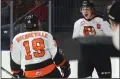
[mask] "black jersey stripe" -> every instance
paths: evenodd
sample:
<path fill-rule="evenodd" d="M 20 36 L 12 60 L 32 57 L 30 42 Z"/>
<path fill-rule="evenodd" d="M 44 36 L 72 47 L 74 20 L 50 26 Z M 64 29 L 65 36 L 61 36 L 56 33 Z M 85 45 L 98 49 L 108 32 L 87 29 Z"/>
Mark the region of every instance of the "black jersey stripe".
<path fill-rule="evenodd" d="M 49 60 L 46 60 L 42 62 L 34 64 L 26 65 L 25 66 L 25 71 L 35 70 L 46 67 L 47 66 L 51 64 L 53 64 L 53 60 L 51 59 L 47 59 Z"/>

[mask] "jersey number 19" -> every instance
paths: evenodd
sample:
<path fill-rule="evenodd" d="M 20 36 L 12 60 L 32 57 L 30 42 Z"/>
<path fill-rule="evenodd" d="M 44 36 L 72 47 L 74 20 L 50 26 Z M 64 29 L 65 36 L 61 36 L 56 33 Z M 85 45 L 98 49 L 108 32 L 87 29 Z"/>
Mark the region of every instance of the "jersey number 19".
<path fill-rule="evenodd" d="M 40 57 L 44 56 L 45 52 L 44 47 L 45 49 L 44 40 L 40 38 L 38 38 L 33 40 L 32 41 L 32 48 L 37 52 L 33 52 L 34 56 L 36 57 Z M 25 59 L 28 60 L 32 59 L 32 55 L 29 53 L 31 53 L 30 48 L 29 41 L 24 41 L 23 46 L 25 47 L 26 53 Z M 39 54 L 39 52 L 40 52 L 40 53 Z"/>

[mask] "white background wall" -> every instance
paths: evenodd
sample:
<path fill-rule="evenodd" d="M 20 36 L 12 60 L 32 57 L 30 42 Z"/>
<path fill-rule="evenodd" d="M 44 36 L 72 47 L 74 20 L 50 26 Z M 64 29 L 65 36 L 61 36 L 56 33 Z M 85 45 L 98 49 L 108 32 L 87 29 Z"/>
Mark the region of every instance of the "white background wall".
<path fill-rule="evenodd" d="M 112 70 L 113 74 L 112 72 L 112 78 L 120 78 L 119 75 L 120 71 L 119 73 L 119 58 L 111 58 L 112 66 Z M 9 58 L 10 59 L 9 55 L 9 51 L 2 51 L 2 67 L 3 67 L 9 71 L 10 73 L 10 63 L 9 60 L 10 62 Z M 77 78 L 77 73 L 78 65 L 77 67 L 78 61 L 76 60 L 72 60 L 70 61 L 71 67 L 71 76 L 70 74 L 69 78 Z M 12 78 L 7 74 L 5 73 L 7 72 L 2 71 L 2 78 Z M 98 76 L 96 72 L 96 70 L 94 70 L 93 74 L 93 78 L 98 78 Z"/>

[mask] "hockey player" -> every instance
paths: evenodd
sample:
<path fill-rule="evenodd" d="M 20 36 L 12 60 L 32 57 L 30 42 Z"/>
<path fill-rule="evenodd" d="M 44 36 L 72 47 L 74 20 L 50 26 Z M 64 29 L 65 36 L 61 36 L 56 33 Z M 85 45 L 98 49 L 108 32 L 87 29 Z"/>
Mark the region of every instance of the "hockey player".
<path fill-rule="evenodd" d="M 111 8 L 110 9 L 109 13 L 108 17 L 109 15 L 109 20 L 111 24 L 113 32 L 113 36 L 112 34 L 113 39 L 113 43 L 118 50 L 120 51 L 119 46 L 119 36 L 120 22 L 120 10 L 118 9 L 120 6 L 120 2 L 119 1 L 114 3 L 113 4 Z"/>
<path fill-rule="evenodd" d="M 74 25 L 73 35 L 72 37 L 73 39 L 81 37 L 83 37 L 91 35 L 105 35 L 110 36 L 112 35 L 112 31 L 110 27 L 110 24 L 106 21 L 104 21 L 102 17 L 98 16 L 95 12 L 95 9 L 93 3 L 87 0 L 84 0 L 82 3 L 82 5 L 80 9 L 80 11 L 82 14 L 84 18 L 82 18 L 76 21 Z M 88 47 L 86 46 L 85 48 L 88 48 L 84 50 L 85 51 L 87 51 L 87 52 L 87 54 L 83 52 L 81 52 L 81 57 L 78 64 L 78 77 L 81 78 L 88 77 L 92 76 L 92 73 L 94 69 L 95 67 L 97 72 L 100 78 L 111 78 L 111 66 L 110 59 L 109 57 L 105 55 L 101 56 L 100 55 L 99 48 L 98 50 L 94 49 L 90 49 L 92 47 L 88 46 Z M 91 50 L 95 50 L 98 52 L 91 52 L 86 50 L 88 49 Z"/>
<path fill-rule="evenodd" d="M 108 22 L 103 20 L 103 18 L 95 13 L 95 9 L 93 3 L 90 2 L 86 0 L 85 1 L 84 0 L 80 9 L 80 11 L 82 14 L 84 18 L 81 18 L 74 23 L 73 37 L 72 35 L 73 40 L 75 38 L 77 38 L 82 36 L 93 35 L 111 35 L 112 33 L 112 29 L 111 31 L 110 24 Z"/>
<path fill-rule="evenodd" d="M 71 72 L 69 61 L 68 61 L 64 58 L 62 53 L 58 47 L 57 48 L 57 44 L 53 38 L 53 37 L 50 33 L 43 31 L 38 31 L 38 27 L 40 24 L 40 23 L 35 15 L 31 14 L 30 14 L 26 16 L 24 21 L 27 32 L 21 33 L 20 33 L 13 38 L 13 43 L 11 47 L 10 59 L 10 63 L 11 69 L 13 73 L 13 75 L 17 76 L 21 78 L 65 78 L 69 77 L 69 76 Z M 62 75 L 60 72 L 57 67 L 60 67 L 61 69 Z M 23 71 L 21 68 L 21 66 L 24 66 L 25 68 Z"/>

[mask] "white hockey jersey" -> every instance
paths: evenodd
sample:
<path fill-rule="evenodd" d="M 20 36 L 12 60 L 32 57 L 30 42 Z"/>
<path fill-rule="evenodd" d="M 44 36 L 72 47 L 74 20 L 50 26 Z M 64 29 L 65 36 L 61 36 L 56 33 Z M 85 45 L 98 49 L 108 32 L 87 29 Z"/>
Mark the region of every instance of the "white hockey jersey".
<path fill-rule="evenodd" d="M 20 72 L 22 66 L 23 68 L 24 66 L 24 73 L 25 77 L 30 78 L 36 78 L 46 76 L 46 75 L 51 73 L 58 68 L 57 67 L 57 66 L 61 67 L 62 66 L 66 66 L 66 63 L 70 64 L 69 63 L 63 56 L 62 52 L 60 52 L 56 42 L 53 38 L 53 37 L 50 33 L 42 31 L 34 31 L 30 32 L 27 32 L 21 33 L 15 36 L 13 40 L 13 43 L 11 48 L 10 59 L 10 66 L 13 73 L 16 73 Z"/>
<path fill-rule="evenodd" d="M 111 36 L 112 34 L 112 28 L 111 30 L 110 25 L 106 20 L 105 22 L 102 18 L 98 17 L 95 17 L 95 18 L 89 21 L 84 19 L 84 18 L 77 20 L 74 25 L 73 35 L 72 38 L 82 37 L 90 35 L 104 35 Z"/>
<path fill-rule="evenodd" d="M 51 58 L 55 58 L 53 57 L 55 56 L 57 52 L 57 48 L 54 42 L 52 35 L 50 33 L 42 31 L 34 31 L 30 32 L 27 32 L 21 33 L 15 36 L 13 40 L 13 46 L 11 50 L 11 53 L 12 59 L 16 64 L 21 65 L 22 62 L 25 65 L 27 65 L 39 63 Z"/>

